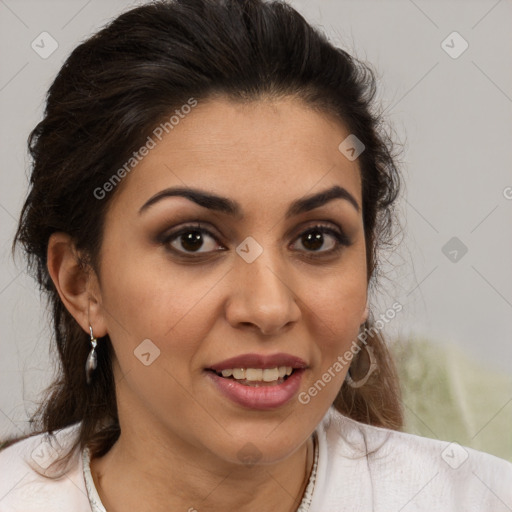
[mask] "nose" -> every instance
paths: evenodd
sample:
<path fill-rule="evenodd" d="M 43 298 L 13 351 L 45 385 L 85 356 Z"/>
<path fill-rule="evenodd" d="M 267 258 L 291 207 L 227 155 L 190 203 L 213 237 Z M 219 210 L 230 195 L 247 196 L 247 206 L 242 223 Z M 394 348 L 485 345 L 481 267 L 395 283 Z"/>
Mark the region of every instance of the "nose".
<path fill-rule="evenodd" d="M 226 307 L 226 318 L 235 329 L 241 326 L 249 326 L 265 335 L 273 335 L 297 322 L 301 314 L 290 278 L 290 272 L 286 270 L 286 263 L 277 262 L 278 256 L 272 258 L 269 251 L 264 251 L 254 262 L 248 263 L 241 258 L 236 259 L 231 277 L 232 281 L 232 291 Z"/>

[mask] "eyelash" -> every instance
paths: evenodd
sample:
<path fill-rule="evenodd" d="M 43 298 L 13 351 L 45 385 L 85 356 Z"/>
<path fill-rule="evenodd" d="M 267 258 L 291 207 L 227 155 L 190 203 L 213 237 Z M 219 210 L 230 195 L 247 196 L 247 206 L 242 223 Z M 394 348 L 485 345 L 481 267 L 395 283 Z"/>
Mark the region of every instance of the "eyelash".
<path fill-rule="evenodd" d="M 318 231 L 323 234 L 331 235 L 336 240 L 336 247 L 326 251 L 305 251 L 310 258 L 330 256 L 337 254 L 345 247 L 348 247 L 353 244 L 345 234 L 325 225 L 320 224 L 316 224 L 299 233 L 295 240 L 299 239 L 307 233 Z M 218 251 L 196 252 L 188 252 L 182 251 L 169 247 L 171 242 L 183 235 L 192 232 L 198 232 L 202 235 L 207 235 L 214 239 L 218 243 L 219 243 L 216 237 L 208 230 L 199 224 L 185 226 L 177 231 L 163 236 L 159 241 L 168 251 L 191 259 L 198 257 L 193 254 L 206 255 L 212 252 L 220 252 Z"/>

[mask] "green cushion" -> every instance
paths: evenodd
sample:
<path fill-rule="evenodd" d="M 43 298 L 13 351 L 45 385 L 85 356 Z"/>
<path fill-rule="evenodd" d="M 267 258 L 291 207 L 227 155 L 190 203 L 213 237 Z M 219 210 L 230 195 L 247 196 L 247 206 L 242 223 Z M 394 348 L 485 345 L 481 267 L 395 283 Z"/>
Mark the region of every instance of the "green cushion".
<path fill-rule="evenodd" d="M 403 339 L 390 343 L 390 348 L 395 358 L 402 388 L 405 420 L 404 432 L 457 443 L 492 454 L 512 462 L 512 376 L 482 363 L 476 359 L 468 357 L 459 347 L 448 343 L 442 344 L 424 339 L 416 338 L 407 341 Z"/>

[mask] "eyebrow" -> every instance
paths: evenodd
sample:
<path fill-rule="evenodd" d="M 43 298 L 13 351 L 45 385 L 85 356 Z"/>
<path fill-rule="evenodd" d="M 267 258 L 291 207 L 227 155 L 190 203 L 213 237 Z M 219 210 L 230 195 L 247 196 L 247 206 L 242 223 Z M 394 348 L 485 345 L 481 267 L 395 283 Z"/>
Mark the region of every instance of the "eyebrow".
<path fill-rule="evenodd" d="M 139 210 L 139 215 L 161 200 L 168 197 L 177 196 L 184 197 L 205 208 L 226 214 L 241 220 L 244 216 L 240 204 L 233 200 L 225 197 L 218 196 L 196 188 L 182 187 L 174 187 L 165 189 L 157 193 L 148 200 Z M 360 208 L 358 203 L 351 193 L 344 188 L 337 185 L 315 194 L 304 197 L 294 201 L 290 205 L 285 216 L 286 219 L 299 214 L 304 213 L 319 207 L 335 199 L 341 199 L 346 200 L 359 212 Z"/>

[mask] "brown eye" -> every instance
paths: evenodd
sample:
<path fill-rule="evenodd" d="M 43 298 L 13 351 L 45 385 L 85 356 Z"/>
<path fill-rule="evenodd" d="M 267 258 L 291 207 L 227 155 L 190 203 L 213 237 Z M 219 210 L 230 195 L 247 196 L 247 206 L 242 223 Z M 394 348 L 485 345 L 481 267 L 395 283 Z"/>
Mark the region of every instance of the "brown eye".
<path fill-rule="evenodd" d="M 176 232 L 170 234 L 161 240 L 161 243 L 167 246 L 171 246 L 174 251 L 185 254 L 190 253 L 196 253 L 200 254 L 212 252 L 220 245 L 216 242 L 216 238 L 207 230 L 199 226 L 185 226 L 185 227 Z M 207 248 L 204 250 L 200 249 Z"/>
<path fill-rule="evenodd" d="M 204 234 L 198 231 L 190 231 L 190 232 L 182 234 L 179 239 L 181 243 L 181 246 L 187 251 L 197 252 L 201 248 L 204 243 L 203 238 Z"/>
<path fill-rule="evenodd" d="M 340 250 L 342 246 L 348 246 L 352 244 L 345 234 L 336 230 L 326 226 L 319 225 L 308 229 L 300 234 L 298 238 L 307 252 L 315 252 L 329 254 Z M 326 250 L 320 250 L 327 242 L 328 246 Z"/>

